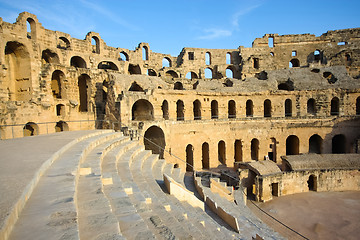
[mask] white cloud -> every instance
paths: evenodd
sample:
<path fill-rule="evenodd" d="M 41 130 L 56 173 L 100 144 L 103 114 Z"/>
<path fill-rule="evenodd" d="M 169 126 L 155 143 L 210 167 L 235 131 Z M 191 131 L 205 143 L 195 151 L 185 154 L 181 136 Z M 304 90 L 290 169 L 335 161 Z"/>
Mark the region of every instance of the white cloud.
<path fill-rule="evenodd" d="M 232 35 L 232 32 L 228 30 L 213 28 L 209 28 L 211 29 L 207 29 L 203 30 L 204 34 L 204 35 L 197 37 L 197 39 L 206 40 L 210 40 L 220 38 L 227 37 Z"/>
<path fill-rule="evenodd" d="M 246 8 L 240 10 L 235 13 L 232 18 L 232 22 L 231 22 L 234 27 L 238 27 L 239 25 L 239 19 L 243 16 L 249 13 L 260 6 L 262 5 L 258 4 L 256 5 L 250 6 Z"/>

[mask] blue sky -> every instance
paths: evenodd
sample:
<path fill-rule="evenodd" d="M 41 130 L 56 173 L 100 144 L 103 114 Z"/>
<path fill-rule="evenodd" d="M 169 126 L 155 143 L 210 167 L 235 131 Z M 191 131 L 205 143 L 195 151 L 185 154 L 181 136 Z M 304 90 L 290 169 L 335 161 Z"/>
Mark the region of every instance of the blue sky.
<path fill-rule="evenodd" d="M 360 0 L 344 0 L 340 1 L 326 0 L 283 1 L 273 0 L 188 0 L 166 1 L 154 0 L 150 1 L 138 0 L 119 0 L 115 1 L 99 0 L 63 0 L 0 0 L 0 16 L 4 21 L 13 23 L 20 12 L 26 11 L 37 15 L 39 20 L 45 28 L 65 32 L 76 38 L 83 39 L 89 31 L 97 31 L 108 46 L 126 48 L 132 50 L 141 42 L 148 42 L 152 51 L 178 56 L 183 47 L 191 47 L 229 49 L 237 48 L 239 46 L 251 47 L 252 42 L 255 38 L 260 37 L 267 33 L 290 34 L 312 33 L 318 36 L 329 30 L 360 27 Z"/>

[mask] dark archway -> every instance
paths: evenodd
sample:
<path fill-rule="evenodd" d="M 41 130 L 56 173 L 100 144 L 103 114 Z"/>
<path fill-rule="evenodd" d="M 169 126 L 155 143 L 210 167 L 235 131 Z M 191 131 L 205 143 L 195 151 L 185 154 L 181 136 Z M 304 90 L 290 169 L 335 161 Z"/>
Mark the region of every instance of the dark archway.
<path fill-rule="evenodd" d="M 194 168 L 193 167 L 193 161 L 194 163 L 193 156 L 193 151 L 194 149 L 192 145 L 190 144 L 188 144 L 186 148 L 186 171 L 188 172 L 192 172 Z"/>
<path fill-rule="evenodd" d="M 141 69 L 139 65 L 129 64 L 128 71 L 130 75 L 140 75 L 141 73 Z"/>
<path fill-rule="evenodd" d="M 320 154 L 322 153 L 322 144 L 323 140 L 319 135 L 315 134 L 309 138 L 309 153 L 313 153 Z"/>
<path fill-rule="evenodd" d="M 177 115 L 177 121 L 182 121 L 186 120 L 184 118 L 184 104 L 182 100 L 178 100 L 176 104 L 177 110 L 176 109 Z"/>
<path fill-rule="evenodd" d="M 62 71 L 58 70 L 55 70 L 52 74 L 51 83 L 51 87 L 52 93 L 54 98 L 61 99 L 62 97 L 62 85 L 64 81 L 65 77 L 65 75 Z"/>
<path fill-rule="evenodd" d="M 277 145 L 278 141 L 277 143 L 276 138 L 271 138 L 271 142 L 272 142 L 270 145 L 270 147 L 271 151 L 269 152 L 268 153 L 269 160 L 271 160 L 275 162 L 277 161 Z"/>
<path fill-rule="evenodd" d="M 174 86 L 174 90 L 184 90 L 183 85 L 182 83 L 178 81 L 179 82 L 175 82 Z"/>
<path fill-rule="evenodd" d="M 294 135 L 290 135 L 286 140 L 286 155 L 298 155 L 299 153 L 299 139 L 298 137 Z"/>
<path fill-rule="evenodd" d="M 60 63 L 59 56 L 53 51 L 49 49 L 45 49 L 47 50 L 42 51 L 42 59 L 43 63 L 58 64 Z"/>
<path fill-rule="evenodd" d="M 218 147 L 218 158 L 219 162 L 220 162 L 224 165 L 226 165 L 226 148 L 225 143 L 222 139 L 220 142 L 219 140 Z"/>
<path fill-rule="evenodd" d="M 292 115 L 292 100 L 290 99 L 286 99 L 285 102 L 285 117 L 291 117 Z"/>
<path fill-rule="evenodd" d="M 205 141 L 202 145 L 202 168 L 205 169 L 209 169 L 210 167 L 209 150 L 209 144 L 206 142 Z"/>
<path fill-rule="evenodd" d="M 218 102 L 216 100 L 212 100 L 211 103 L 211 119 L 218 119 L 219 115 L 218 117 Z"/>
<path fill-rule="evenodd" d="M 151 103 L 147 100 L 143 99 L 140 99 L 135 102 L 132 107 L 132 120 L 137 121 L 149 121 L 153 120 L 153 107 Z"/>
<path fill-rule="evenodd" d="M 80 104 L 79 109 L 80 112 L 87 112 L 88 110 L 88 105 L 89 99 L 88 99 L 91 94 L 90 93 L 90 87 L 91 79 L 87 74 L 83 74 L 79 76 L 78 81 L 79 96 L 79 100 Z"/>
<path fill-rule="evenodd" d="M 199 100 L 195 100 L 193 103 L 193 108 L 194 120 L 201 120 L 201 102 Z"/>
<path fill-rule="evenodd" d="M 332 139 L 332 153 L 335 154 L 342 154 L 346 153 L 346 137 L 342 134 L 337 134 L 339 135 L 335 135 Z"/>
<path fill-rule="evenodd" d="M 294 58 L 296 59 L 292 59 L 289 63 L 289 66 L 290 68 L 295 67 L 300 67 L 300 63 L 298 59 Z"/>
<path fill-rule="evenodd" d="M 309 191 L 317 191 L 317 177 L 313 175 L 310 175 L 308 180 L 307 182 Z"/>
<path fill-rule="evenodd" d="M 117 71 L 119 70 L 115 63 L 114 63 L 110 61 L 103 61 L 98 64 L 98 69 L 102 69 L 111 70 Z"/>
<path fill-rule="evenodd" d="M 228 118 L 236 118 L 236 104 L 234 100 L 230 100 L 228 103 Z"/>
<path fill-rule="evenodd" d="M 39 130 L 38 125 L 32 122 L 28 122 L 28 124 L 27 122 L 23 128 L 23 131 L 24 137 L 29 136 L 34 136 L 39 134 Z"/>
<path fill-rule="evenodd" d="M 55 132 L 69 131 L 69 128 L 67 123 L 63 121 L 59 121 L 58 123 L 57 121 L 55 128 Z"/>
<path fill-rule="evenodd" d="M 70 66 L 72 66 L 78 68 L 86 68 L 86 63 L 84 59 L 78 56 L 73 56 L 70 61 Z"/>
<path fill-rule="evenodd" d="M 272 102 L 268 99 L 267 98 L 264 102 L 264 117 L 271 117 L 272 108 L 271 103 Z"/>
<path fill-rule="evenodd" d="M 340 111 L 339 108 L 339 98 L 335 97 L 333 99 L 332 97 L 331 104 L 331 109 L 330 114 L 333 116 L 338 116 Z"/>
<path fill-rule="evenodd" d="M 235 140 L 234 145 L 234 158 L 235 162 L 241 162 L 243 161 L 243 157 L 242 144 L 241 140 Z"/>
<path fill-rule="evenodd" d="M 65 106 L 62 104 L 57 104 L 56 107 L 56 114 L 57 116 L 61 116 L 64 117 L 65 115 Z"/>
<path fill-rule="evenodd" d="M 163 115 L 163 119 L 168 120 L 169 118 L 169 106 L 167 100 L 164 100 L 161 107 Z"/>
<path fill-rule="evenodd" d="M 252 100 L 247 100 L 246 105 L 246 116 L 249 117 L 253 117 L 253 104 Z"/>
<path fill-rule="evenodd" d="M 253 140 L 252 138 L 251 145 L 251 159 L 254 160 L 258 161 L 259 159 L 259 140 L 255 138 Z"/>
<path fill-rule="evenodd" d="M 316 115 L 316 103 L 314 99 L 312 98 L 310 98 L 307 102 L 307 113 L 312 115 Z"/>
<path fill-rule="evenodd" d="M 164 150 L 166 145 L 164 133 L 161 128 L 160 128 L 156 126 L 151 126 L 151 127 L 147 129 L 144 135 L 144 140 L 145 150 L 152 150 L 153 155 L 154 154 L 159 154 L 159 158 L 162 159 L 164 158 Z"/>

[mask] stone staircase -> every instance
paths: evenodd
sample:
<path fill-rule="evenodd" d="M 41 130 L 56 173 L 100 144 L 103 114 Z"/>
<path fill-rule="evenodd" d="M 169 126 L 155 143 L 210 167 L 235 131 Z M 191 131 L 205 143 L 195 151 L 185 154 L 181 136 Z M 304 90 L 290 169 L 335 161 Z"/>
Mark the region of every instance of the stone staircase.
<path fill-rule="evenodd" d="M 24 207 L 18 211 L 18 220 L 1 230 L 7 234 L 0 235 L 0 239 L 249 239 L 256 236 L 253 230 L 250 235 L 236 232 L 207 207 L 203 210 L 168 194 L 162 177 L 166 174 L 200 198 L 195 188 L 192 174 L 185 172 L 148 151 L 136 141 L 113 131 L 93 131 L 82 136 L 62 150 L 39 178 L 34 190 L 30 192 Z M 243 228 L 247 228 L 264 233 L 263 225 L 249 226 L 247 221 Z M 270 231 L 264 239 L 276 239 Z M 36 141 L 36 137 L 31 137 L 29 141 Z"/>

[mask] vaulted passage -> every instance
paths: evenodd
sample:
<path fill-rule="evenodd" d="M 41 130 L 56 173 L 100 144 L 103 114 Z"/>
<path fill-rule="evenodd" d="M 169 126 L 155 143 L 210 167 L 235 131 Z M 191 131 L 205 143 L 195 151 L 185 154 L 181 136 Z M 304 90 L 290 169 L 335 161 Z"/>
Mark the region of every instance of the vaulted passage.
<path fill-rule="evenodd" d="M 209 144 L 206 142 L 205 141 L 202 145 L 202 168 L 204 169 L 208 169 L 210 168 L 209 151 Z"/>
<path fill-rule="evenodd" d="M 78 56 L 73 56 L 70 61 L 70 65 L 77 68 L 86 68 L 86 63 L 84 59 Z"/>
<path fill-rule="evenodd" d="M 161 107 L 163 115 L 163 119 L 168 120 L 169 118 L 169 108 L 167 100 L 164 100 Z"/>
<path fill-rule="evenodd" d="M 268 99 L 267 98 L 264 102 L 264 117 L 271 117 L 272 108 L 271 103 L 272 102 Z"/>
<path fill-rule="evenodd" d="M 286 140 L 286 155 L 298 155 L 299 153 L 299 139 L 298 137 L 294 135 L 290 135 Z"/>
<path fill-rule="evenodd" d="M 251 145 L 251 159 L 254 160 L 258 161 L 259 159 L 259 140 L 255 138 L 253 140 L 252 138 Z"/>
<path fill-rule="evenodd" d="M 292 103 L 291 99 L 286 99 L 285 102 L 285 117 L 291 117 L 292 115 Z"/>
<path fill-rule="evenodd" d="M 67 123 L 63 121 L 59 121 L 58 123 L 57 121 L 55 128 L 55 132 L 69 131 L 69 128 Z"/>
<path fill-rule="evenodd" d="M 312 98 L 310 98 L 307 102 L 307 113 L 311 115 L 316 115 L 316 103 L 314 99 Z"/>
<path fill-rule="evenodd" d="M 24 138 L 26 136 L 31 136 L 38 135 L 39 133 L 38 125 L 32 122 L 27 122 L 29 123 L 26 123 L 23 129 Z"/>
<path fill-rule="evenodd" d="M 211 119 L 218 119 L 219 115 L 218 117 L 218 102 L 215 100 L 214 99 L 211 103 Z"/>
<path fill-rule="evenodd" d="M 310 175 L 308 180 L 307 182 L 309 191 L 317 191 L 317 177 L 313 175 Z"/>
<path fill-rule="evenodd" d="M 147 100 L 143 99 L 140 99 L 135 102 L 132 107 L 132 120 L 139 121 L 149 121 L 153 120 L 153 107 L 151 103 Z"/>
<path fill-rule="evenodd" d="M 221 140 L 220 142 L 219 140 L 218 147 L 218 158 L 219 162 L 223 164 L 224 165 L 226 165 L 226 151 L 225 142 Z"/>
<path fill-rule="evenodd" d="M 246 116 L 248 117 L 252 117 L 253 115 L 253 104 L 252 100 L 247 100 L 246 105 Z"/>
<path fill-rule="evenodd" d="M 271 143 L 269 147 L 270 147 L 270 152 L 269 150 L 268 155 L 269 159 L 275 162 L 277 161 L 277 145 L 278 141 L 277 143 L 276 138 L 271 138 Z"/>
<path fill-rule="evenodd" d="M 184 104 L 182 100 L 178 100 L 176 104 L 177 109 L 176 113 L 177 111 L 177 121 L 184 121 Z"/>
<path fill-rule="evenodd" d="M 332 153 L 335 154 L 341 154 L 346 153 L 346 137 L 342 134 L 337 134 L 339 135 L 335 135 L 332 139 Z"/>
<path fill-rule="evenodd" d="M 79 99 L 80 104 L 79 107 L 79 111 L 82 112 L 87 112 L 88 110 L 88 99 L 91 94 L 90 93 L 90 82 L 91 80 L 89 76 L 85 74 L 83 74 L 79 76 L 78 81 Z"/>
<path fill-rule="evenodd" d="M 335 97 L 331 100 L 331 110 L 330 114 L 333 115 L 339 115 L 339 98 Z"/>
<path fill-rule="evenodd" d="M 230 100 L 228 103 L 228 118 L 236 118 L 236 104 L 234 100 Z"/>
<path fill-rule="evenodd" d="M 323 140 L 322 139 L 319 135 L 315 134 L 309 138 L 309 153 L 313 153 L 320 154 L 322 153 L 322 144 Z"/>
<path fill-rule="evenodd" d="M 193 103 L 193 108 L 194 120 L 201 120 L 201 102 L 199 100 L 195 100 Z"/>
<path fill-rule="evenodd" d="M 186 171 L 191 171 L 192 173 L 193 169 L 193 147 L 190 143 L 188 146 L 187 144 L 186 151 Z"/>
<path fill-rule="evenodd" d="M 56 53 L 49 49 L 47 49 L 42 52 L 42 60 L 43 64 L 47 63 L 54 64 L 59 64 L 60 62 L 59 57 Z"/>
<path fill-rule="evenodd" d="M 234 145 L 234 158 L 235 162 L 241 162 L 243 161 L 243 157 L 242 144 L 241 140 L 235 140 Z"/>
<path fill-rule="evenodd" d="M 163 159 L 164 157 L 164 150 L 166 145 L 164 133 L 163 133 L 162 129 L 156 126 L 151 126 L 151 127 L 147 129 L 144 135 L 144 141 L 145 149 L 148 150 L 152 150 L 152 153 L 155 154 L 159 154 L 159 158 Z"/>

